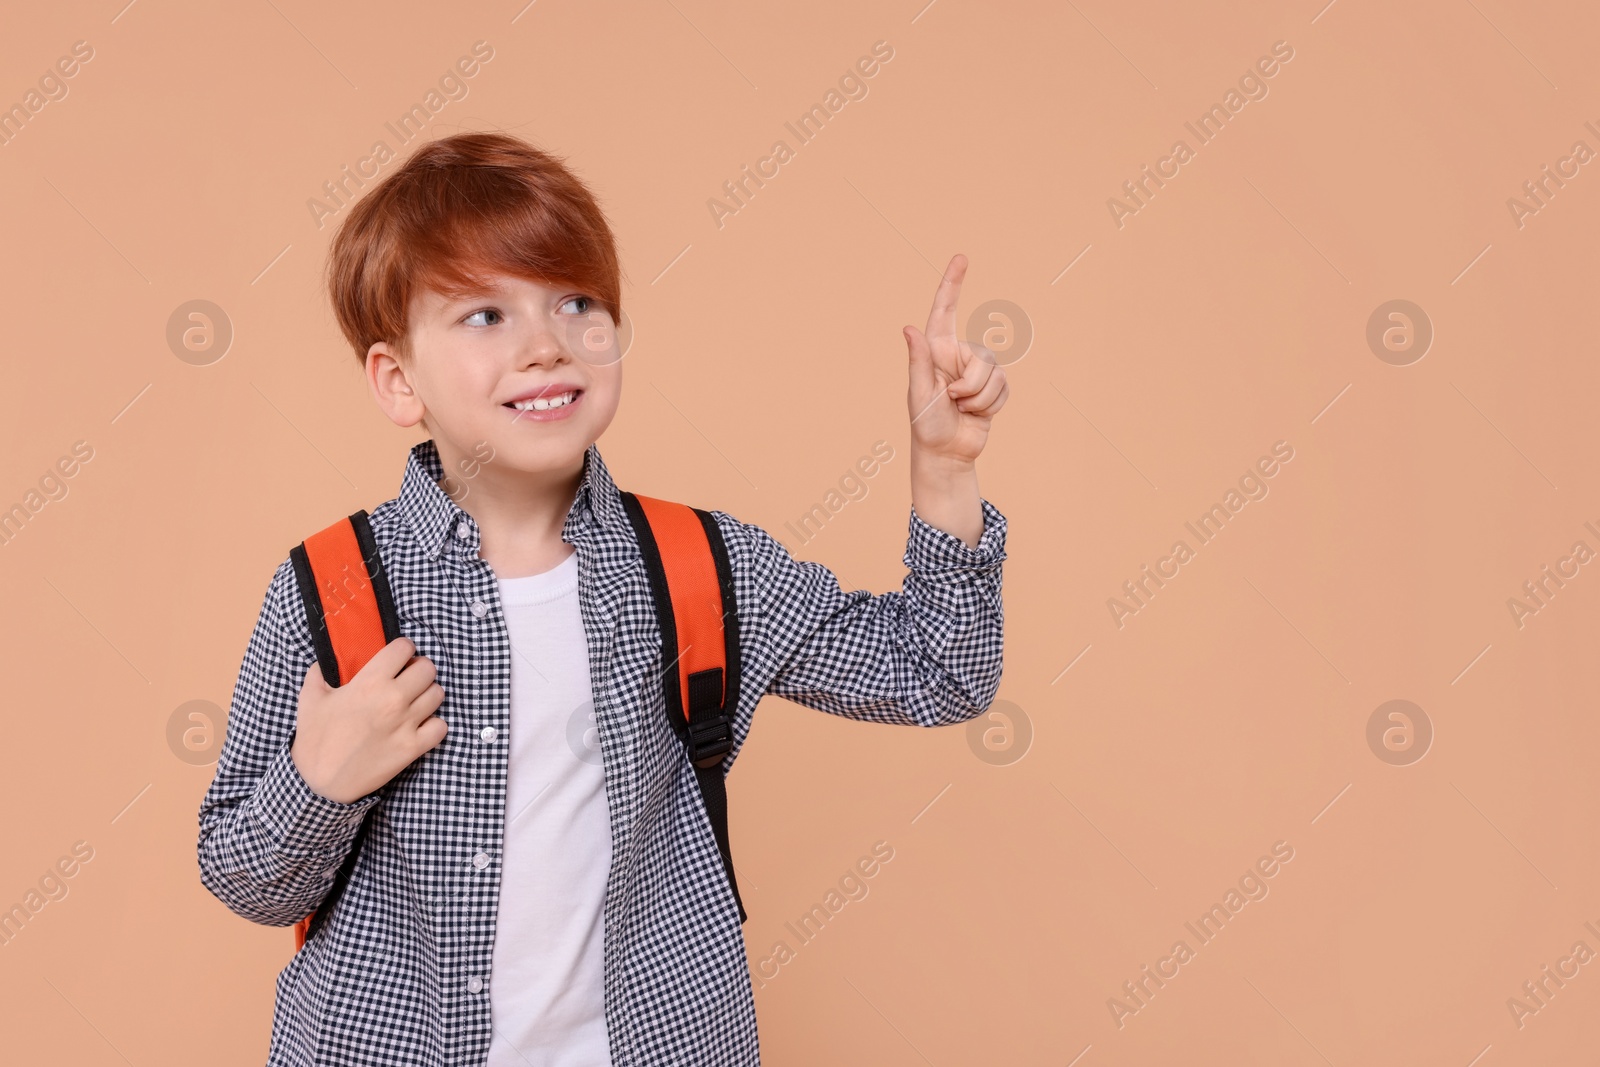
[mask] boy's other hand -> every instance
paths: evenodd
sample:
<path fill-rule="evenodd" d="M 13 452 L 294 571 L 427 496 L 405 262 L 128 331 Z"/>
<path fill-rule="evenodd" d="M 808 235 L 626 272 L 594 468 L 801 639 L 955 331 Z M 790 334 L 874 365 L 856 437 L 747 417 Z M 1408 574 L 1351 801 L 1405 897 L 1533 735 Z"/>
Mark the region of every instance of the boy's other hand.
<path fill-rule="evenodd" d="M 447 722 L 434 714 L 445 696 L 436 679 L 436 667 L 428 658 L 416 655 L 414 642 L 402 636 L 381 649 L 345 686 L 329 687 L 318 663 L 311 664 L 299 695 L 296 733 L 290 756 L 312 792 L 338 803 L 351 803 L 373 793 L 447 736 Z"/>
<path fill-rule="evenodd" d="M 925 459 L 943 461 L 958 468 L 973 464 L 985 446 L 992 420 L 1010 393 L 1005 373 L 989 350 L 958 338 L 956 314 L 959 295 L 967 264 L 966 256 L 958 253 L 952 258 L 937 289 L 925 332 L 908 325 L 902 330 L 908 346 L 910 379 L 908 395 L 913 447 Z"/>

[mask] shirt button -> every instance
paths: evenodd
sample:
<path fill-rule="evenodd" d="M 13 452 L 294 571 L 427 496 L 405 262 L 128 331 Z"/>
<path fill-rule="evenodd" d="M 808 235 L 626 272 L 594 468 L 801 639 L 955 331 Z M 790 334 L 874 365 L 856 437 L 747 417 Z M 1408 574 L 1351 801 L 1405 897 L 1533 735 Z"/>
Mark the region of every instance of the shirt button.
<path fill-rule="evenodd" d="M 482 618 L 487 615 L 489 608 L 483 601 L 473 601 L 470 606 L 470 610 L 475 617 Z"/>
<path fill-rule="evenodd" d="M 455 530 L 456 535 L 459 539 L 466 540 L 470 538 L 471 530 L 470 525 L 465 521 L 460 521 Z"/>
<path fill-rule="evenodd" d="M 486 742 L 493 742 L 497 736 L 497 731 L 495 727 L 491 726 L 486 726 L 480 732 L 481 739 Z"/>
<path fill-rule="evenodd" d="M 480 852 L 473 857 L 472 863 L 474 867 L 481 870 L 489 864 L 490 858 L 486 852 Z"/>
<path fill-rule="evenodd" d="M 470 992 L 475 994 L 482 991 L 484 983 L 480 977 L 474 976 L 468 980 L 467 987 Z"/>

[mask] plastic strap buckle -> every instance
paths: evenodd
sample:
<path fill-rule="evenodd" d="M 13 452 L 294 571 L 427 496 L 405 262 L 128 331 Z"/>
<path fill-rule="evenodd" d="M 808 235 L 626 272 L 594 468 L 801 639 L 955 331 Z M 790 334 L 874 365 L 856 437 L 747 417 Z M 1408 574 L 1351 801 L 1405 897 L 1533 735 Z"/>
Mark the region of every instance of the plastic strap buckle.
<path fill-rule="evenodd" d="M 691 762 L 698 767 L 705 768 L 713 766 L 720 762 L 733 745 L 733 733 L 731 721 L 724 714 L 697 723 L 691 722 L 688 727 L 690 756 Z"/>

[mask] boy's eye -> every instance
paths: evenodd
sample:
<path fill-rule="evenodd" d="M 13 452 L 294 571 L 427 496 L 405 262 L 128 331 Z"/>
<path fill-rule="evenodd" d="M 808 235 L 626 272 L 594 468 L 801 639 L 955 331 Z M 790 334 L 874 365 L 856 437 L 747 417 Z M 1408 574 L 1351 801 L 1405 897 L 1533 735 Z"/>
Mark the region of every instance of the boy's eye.
<path fill-rule="evenodd" d="M 565 302 L 561 307 L 566 307 L 573 304 L 581 303 L 584 306 L 576 313 L 581 314 L 586 313 L 591 302 L 590 298 L 581 296 L 572 298 Z"/>
<path fill-rule="evenodd" d="M 494 325 L 503 320 L 501 313 L 494 309 L 481 309 L 470 314 L 463 320 L 465 324 L 475 326 L 483 326 Z"/>

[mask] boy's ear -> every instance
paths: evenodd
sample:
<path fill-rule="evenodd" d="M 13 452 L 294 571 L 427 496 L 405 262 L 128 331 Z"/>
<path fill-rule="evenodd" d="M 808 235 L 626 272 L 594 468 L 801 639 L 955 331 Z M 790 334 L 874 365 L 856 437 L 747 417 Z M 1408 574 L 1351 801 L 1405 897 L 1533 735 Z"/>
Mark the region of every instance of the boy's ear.
<path fill-rule="evenodd" d="M 380 340 L 370 347 L 365 358 L 365 373 L 375 400 L 391 421 L 402 427 L 413 426 L 424 420 L 425 408 L 393 346 Z"/>

